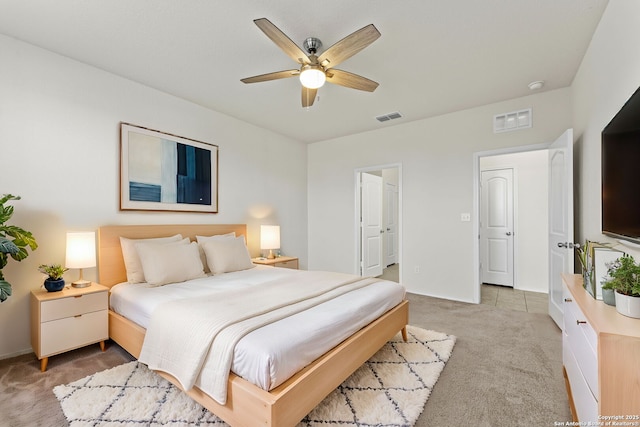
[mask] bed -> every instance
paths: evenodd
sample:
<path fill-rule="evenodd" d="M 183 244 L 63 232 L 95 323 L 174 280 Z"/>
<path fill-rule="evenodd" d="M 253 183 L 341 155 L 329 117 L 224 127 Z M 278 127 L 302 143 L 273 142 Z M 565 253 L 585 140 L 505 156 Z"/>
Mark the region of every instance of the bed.
<path fill-rule="evenodd" d="M 185 393 L 231 425 L 248 427 L 263 426 L 283 427 L 295 425 L 324 398 L 399 331 L 406 337 L 406 326 L 408 322 L 408 301 L 402 300 L 392 308 L 351 335 L 275 388 L 267 391 L 233 373 L 229 374 L 227 385 L 227 401 L 222 405 L 198 387 L 189 388 Z M 112 287 L 127 280 L 119 237 L 135 239 L 168 236 L 179 233 L 194 240 L 196 235 L 206 236 L 233 233 L 238 236 L 246 236 L 246 226 L 242 224 L 220 225 L 171 225 L 105 226 L 98 230 L 99 279 L 101 284 Z M 135 357 L 140 358 L 146 331 L 143 326 L 111 310 L 109 314 L 109 334 L 112 339 Z M 165 372 L 156 372 L 183 390 L 178 379 Z"/>

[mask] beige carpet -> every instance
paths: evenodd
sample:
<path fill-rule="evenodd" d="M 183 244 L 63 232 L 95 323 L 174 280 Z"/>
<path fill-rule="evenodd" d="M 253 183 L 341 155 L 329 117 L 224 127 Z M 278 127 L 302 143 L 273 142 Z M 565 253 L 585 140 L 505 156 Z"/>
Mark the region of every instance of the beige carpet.
<path fill-rule="evenodd" d="M 442 331 L 457 336 L 455 349 L 414 427 L 438 427 L 472 425 L 480 427 L 553 426 L 556 421 L 566 422 L 571 419 L 562 373 L 561 333 L 548 315 L 514 311 L 491 306 L 448 301 L 408 293 L 411 324 L 426 329 Z M 39 363 L 32 353 L 0 361 L 0 425 L 15 427 L 61 427 L 68 424 L 52 390 L 55 386 L 69 383 L 91 374 L 134 360 L 116 344 L 108 343 L 106 352 L 102 353 L 97 345 L 86 347 L 50 358 L 48 372 L 40 373 Z M 0 339 L 8 339 L 9 324 L 0 335 Z"/>
<path fill-rule="evenodd" d="M 404 342 L 399 334 L 388 343 L 324 400 L 300 423 L 299 427 L 322 425 L 408 427 L 414 424 L 421 412 L 454 346 L 455 338 L 445 334 L 408 326 L 409 340 Z M 69 384 L 55 387 L 54 392 L 71 427 L 90 426 L 145 426 L 149 427 L 172 426 L 223 426 L 227 425 L 165 380 L 147 369 L 145 365 L 133 361 L 89 376 Z"/>

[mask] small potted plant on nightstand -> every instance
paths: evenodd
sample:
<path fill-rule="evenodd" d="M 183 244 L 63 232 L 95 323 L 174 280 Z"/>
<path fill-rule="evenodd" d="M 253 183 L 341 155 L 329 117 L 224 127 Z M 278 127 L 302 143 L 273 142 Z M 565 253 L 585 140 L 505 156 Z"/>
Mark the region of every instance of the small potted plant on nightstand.
<path fill-rule="evenodd" d="M 632 256 L 628 255 L 624 255 L 610 265 L 608 271 L 609 280 L 606 286 L 615 289 L 615 297 L 616 309 L 619 313 L 629 317 L 640 318 L 640 265 L 637 264 Z"/>
<path fill-rule="evenodd" d="M 47 274 L 47 277 L 44 282 L 44 286 L 48 292 L 53 292 L 60 291 L 65 287 L 65 282 L 62 277 L 64 272 L 65 272 L 69 269 L 63 267 L 59 264 L 43 264 L 38 267 L 38 270 L 42 273 Z"/>

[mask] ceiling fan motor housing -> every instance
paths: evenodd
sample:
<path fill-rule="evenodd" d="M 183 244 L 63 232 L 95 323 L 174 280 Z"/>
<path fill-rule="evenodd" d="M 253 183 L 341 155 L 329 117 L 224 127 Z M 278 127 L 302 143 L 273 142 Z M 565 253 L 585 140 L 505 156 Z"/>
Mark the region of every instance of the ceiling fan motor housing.
<path fill-rule="evenodd" d="M 304 49 L 310 54 L 316 54 L 322 46 L 322 42 L 318 38 L 312 37 L 308 37 L 308 38 L 304 40 L 303 45 Z"/>

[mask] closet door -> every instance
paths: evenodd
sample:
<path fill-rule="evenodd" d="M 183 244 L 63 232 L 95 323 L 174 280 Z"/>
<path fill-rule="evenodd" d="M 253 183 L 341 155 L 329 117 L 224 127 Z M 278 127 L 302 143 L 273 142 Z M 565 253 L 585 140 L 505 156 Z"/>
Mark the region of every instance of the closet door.
<path fill-rule="evenodd" d="M 513 189 L 513 169 L 500 169 L 481 171 L 481 218 L 480 222 L 481 256 L 481 273 L 482 283 L 514 287 L 514 224 Z"/>

